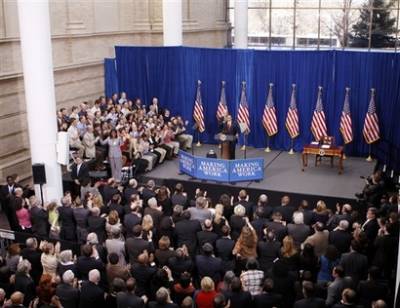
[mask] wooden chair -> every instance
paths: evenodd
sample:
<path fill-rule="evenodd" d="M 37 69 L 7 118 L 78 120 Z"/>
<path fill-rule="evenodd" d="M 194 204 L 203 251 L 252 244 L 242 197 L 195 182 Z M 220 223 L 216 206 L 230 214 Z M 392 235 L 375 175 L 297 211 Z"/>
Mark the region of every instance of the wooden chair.
<path fill-rule="evenodd" d="M 329 145 L 329 147 L 330 147 L 334 146 L 335 142 L 335 140 L 334 136 L 324 136 L 321 141 L 321 145 Z M 323 160 L 324 155 L 316 155 L 315 162 L 315 166 L 317 166 L 322 163 L 322 158 Z M 330 157 L 331 167 L 333 167 L 333 163 L 334 157 L 332 156 Z"/>

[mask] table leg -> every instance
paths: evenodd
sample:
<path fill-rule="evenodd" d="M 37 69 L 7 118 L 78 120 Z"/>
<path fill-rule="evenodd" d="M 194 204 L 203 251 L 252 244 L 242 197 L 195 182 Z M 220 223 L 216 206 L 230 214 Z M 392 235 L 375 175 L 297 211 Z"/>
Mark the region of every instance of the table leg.
<path fill-rule="evenodd" d="M 334 156 L 331 156 L 331 168 L 333 168 L 333 164 Z"/>
<path fill-rule="evenodd" d="M 339 158 L 339 174 L 342 174 L 343 172 L 343 154 L 341 154 L 341 156 Z"/>
<path fill-rule="evenodd" d="M 303 165 L 302 170 L 303 172 L 308 163 L 308 155 L 304 153 L 302 153 L 302 161 Z"/>

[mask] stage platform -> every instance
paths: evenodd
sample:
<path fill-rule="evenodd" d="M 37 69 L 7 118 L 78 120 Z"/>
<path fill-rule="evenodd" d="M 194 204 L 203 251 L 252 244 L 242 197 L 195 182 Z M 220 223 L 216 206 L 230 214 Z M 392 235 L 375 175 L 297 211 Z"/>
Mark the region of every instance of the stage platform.
<path fill-rule="evenodd" d="M 276 202 L 282 194 L 291 194 L 297 199 L 305 199 L 314 201 L 318 199 L 323 199 L 330 202 L 330 207 L 334 207 L 336 201 L 355 203 L 355 192 L 361 191 L 364 185 L 364 181 L 359 176 L 369 176 L 373 171 L 375 164 L 374 162 L 367 162 L 365 158 L 353 157 L 348 157 L 344 162 L 344 172 L 340 176 L 338 173 L 338 161 L 336 158 L 332 169 L 329 158 L 324 159 L 321 165 L 314 167 L 315 156 L 309 156 L 309 165 L 302 172 L 302 166 L 301 153 L 297 153 L 290 155 L 285 151 L 272 151 L 268 153 L 263 149 L 259 149 L 248 147 L 246 152 L 247 158 L 264 157 L 264 180 L 259 182 L 241 182 L 234 184 L 225 183 L 207 182 L 191 178 L 187 175 L 179 173 L 178 159 L 171 161 L 167 161 L 142 177 L 142 181 L 152 177 L 157 180 L 158 184 L 175 182 L 180 181 L 191 183 L 190 186 L 207 186 L 209 190 L 215 190 L 224 193 L 219 189 L 226 189 L 231 192 L 235 192 L 241 188 L 245 188 L 250 190 L 257 194 L 264 191 L 268 194 L 273 194 Z M 212 149 L 219 153 L 218 145 L 205 145 L 194 148 L 194 155 L 204 157 L 209 150 Z M 237 146 L 236 153 L 236 158 L 244 158 L 244 152 Z"/>

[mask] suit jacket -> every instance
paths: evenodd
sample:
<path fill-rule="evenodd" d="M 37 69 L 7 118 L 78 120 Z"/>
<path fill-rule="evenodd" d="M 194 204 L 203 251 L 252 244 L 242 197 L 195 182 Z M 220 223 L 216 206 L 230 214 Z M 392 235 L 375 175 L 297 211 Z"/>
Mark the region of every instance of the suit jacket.
<path fill-rule="evenodd" d="M 292 222 L 292 217 L 295 210 L 295 208 L 289 205 L 282 206 L 282 205 L 280 206 L 275 208 L 274 211 L 279 212 L 282 214 L 282 220 L 286 221 L 288 223 Z"/>
<path fill-rule="evenodd" d="M 48 234 L 49 225 L 48 220 L 48 213 L 42 208 L 36 207 L 38 206 L 33 206 L 30 211 L 31 216 L 32 230 L 33 234 L 40 237 L 46 237 Z"/>
<path fill-rule="evenodd" d="M 78 173 L 77 170 L 77 165 L 75 162 L 72 166 L 71 171 L 71 176 L 73 180 L 77 179 L 78 180 L 80 184 L 87 182 L 90 182 L 89 169 L 89 165 L 85 162 L 83 162 L 80 168 Z"/>
<path fill-rule="evenodd" d="M 254 307 L 257 308 L 265 308 L 280 307 L 282 301 L 282 297 L 280 294 L 272 293 L 264 293 L 254 296 Z"/>
<path fill-rule="evenodd" d="M 154 252 L 154 248 L 153 243 L 148 241 L 141 238 L 134 238 L 130 237 L 125 241 L 125 245 L 127 253 L 129 256 L 129 262 L 132 264 L 136 262 L 137 261 L 137 257 L 145 250 L 147 250 L 149 254 L 150 253 Z"/>
<path fill-rule="evenodd" d="M 276 260 L 280 255 L 280 249 L 281 245 L 280 242 L 276 241 L 268 242 L 263 241 L 259 241 L 257 246 L 257 250 L 258 260 L 260 264 L 260 268 L 265 271 L 266 271 L 272 267 L 274 260 Z"/>
<path fill-rule="evenodd" d="M 296 301 L 293 307 L 296 308 L 326 308 L 325 303 L 323 299 L 315 297 L 310 297 L 312 298 L 306 298 Z"/>
<path fill-rule="evenodd" d="M 342 230 L 337 230 L 331 231 L 329 235 L 329 242 L 330 244 L 335 246 L 341 254 L 348 252 L 351 244 L 352 236 L 349 232 Z"/>
<path fill-rule="evenodd" d="M 56 287 L 56 294 L 59 298 L 63 308 L 77 308 L 79 304 L 80 294 L 79 289 L 72 286 L 68 284 L 62 283 Z"/>
<path fill-rule="evenodd" d="M 100 260 L 96 260 L 96 259 L 92 257 L 80 256 L 77 260 L 76 265 L 77 273 L 78 278 L 82 280 L 87 280 L 88 278 L 88 273 L 93 269 L 98 269 L 101 274 L 103 279 L 106 277 L 103 277 L 105 272 L 104 271 L 105 269 L 103 264 Z"/>
<path fill-rule="evenodd" d="M 34 299 L 35 295 L 35 286 L 33 281 L 32 278 L 24 274 L 19 274 L 18 272 L 15 276 L 15 280 L 14 291 L 19 291 L 23 293 L 25 295 L 23 303 L 26 306 L 28 306 L 30 302 Z"/>
<path fill-rule="evenodd" d="M 327 291 L 327 298 L 325 304 L 329 307 L 340 301 L 342 291 L 346 288 L 347 284 L 344 278 L 337 278 L 330 284 L 329 285 Z"/>
<path fill-rule="evenodd" d="M 388 298 L 388 293 L 389 287 L 387 283 L 380 283 L 377 281 L 372 280 L 368 280 L 366 281 L 361 281 L 358 286 L 358 288 L 357 295 L 359 299 L 359 303 L 363 305 L 365 307 L 370 307 L 372 302 L 377 300 L 380 299 L 385 300 L 386 303 Z"/>
<path fill-rule="evenodd" d="M 60 235 L 61 239 L 72 241 L 76 241 L 76 224 L 73 209 L 69 207 L 62 206 L 58 208 L 59 216 L 59 221 L 61 225 Z"/>
<path fill-rule="evenodd" d="M 363 223 L 362 229 L 370 242 L 373 242 L 375 239 L 377 235 L 379 228 L 379 227 L 378 223 L 376 219 L 373 219 L 364 224 Z"/>
<path fill-rule="evenodd" d="M 135 194 L 138 194 L 138 192 L 136 188 L 130 187 L 126 187 L 128 188 L 125 188 L 123 195 L 124 199 L 126 203 L 129 203 L 130 201 L 131 196 Z"/>
<path fill-rule="evenodd" d="M 226 123 L 222 121 L 219 123 L 219 127 L 222 133 L 228 135 L 235 136 L 239 133 L 240 129 L 236 121 L 232 121 L 232 123 L 230 127 L 228 127 L 227 123 Z M 237 142 L 237 138 L 235 138 L 233 142 L 236 144 Z"/>
<path fill-rule="evenodd" d="M 235 203 L 234 206 L 240 204 L 245 207 L 246 211 L 246 216 L 252 219 L 253 215 L 253 213 L 254 203 L 250 201 L 242 200 L 240 201 Z"/>
<path fill-rule="evenodd" d="M 133 235 L 133 227 L 136 225 L 141 224 L 141 218 L 137 215 L 133 213 L 129 213 L 124 216 L 123 224 L 125 228 L 126 233 L 126 237 L 132 237 Z"/>
<path fill-rule="evenodd" d="M 320 256 L 325 254 L 327 247 L 329 243 L 329 231 L 325 230 L 323 231 L 317 232 L 307 238 L 304 243 L 308 243 L 312 245 L 314 247 L 314 251 L 317 256 L 320 257 Z"/>
<path fill-rule="evenodd" d="M 118 189 L 114 187 L 107 185 L 105 185 L 102 187 L 101 194 L 103 198 L 104 204 L 107 205 L 112 198 L 114 194 L 118 194 L 120 193 Z"/>
<path fill-rule="evenodd" d="M 207 276 L 213 279 L 215 283 L 218 283 L 221 279 L 224 271 L 223 268 L 222 260 L 219 258 L 214 257 L 210 256 L 200 255 L 196 255 L 195 260 L 197 271 L 200 279 L 206 276 Z"/>
<path fill-rule="evenodd" d="M 359 281 L 366 278 L 368 269 L 368 260 L 366 256 L 360 253 L 354 251 L 352 252 L 343 254 L 340 261 L 340 265 L 342 265 L 346 276 L 350 276 L 353 280 L 356 285 Z"/>
<path fill-rule="evenodd" d="M 215 246 L 215 243 L 218 237 L 217 234 L 211 231 L 207 231 L 204 230 L 197 232 L 198 247 L 201 248 L 203 244 L 208 243 L 213 244 L 211 245 Z"/>
<path fill-rule="evenodd" d="M 258 238 L 263 238 L 263 232 L 264 228 L 266 225 L 268 221 L 266 218 L 257 218 L 252 221 L 251 224 L 256 231 Z"/>
<path fill-rule="evenodd" d="M 25 259 L 29 261 L 31 264 L 31 269 L 30 274 L 36 284 L 38 283 L 42 274 L 43 270 L 41 259 L 41 255 L 42 253 L 41 251 L 28 248 L 24 248 L 21 252 L 21 256 Z"/>
<path fill-rule="evenodd" d="M 276 239 L 280 242 L 282 242 L 283 238 L 287 235 L 287 227 L 280 223 L 279 222 L 271 221 L 272 222 L 267 222 L 267 227 L 271 229 L 275 232 Z"/>
<path fill-rule="evenodd" d="M 117 295 L 117 307 L 120 308 L 143 308 L 144 304 L 143 299 L 139 297 L 133 293 L 123 292 L 119 292 Z"/>
<path fill-rule="evenodd" d="M 197 245 L 197 239 L 196 235 L 198 231 L 201 231 L 201 225 L 199 221 L 195 220 L 182 220 L 178 222 L 177 222 L 175 226 L 174 234 L 176 239 L 176 242 L 177 246 L 182 246 L 184 243 L 188 248 L 190 253 L 192 256 L 195 252 Z"/>
<path fill-rule="evenodd" d="M 105 308 L 105 303 L 104 292 L 102 288 L 101 288 L 97 285 L 89 281 L 84 281 L 82 284 L 79 308 Z"/>
<path fill-rule="evenodd" d="M 235 243 L 234 240 L 224 237 L 219 239 L 218 239 L 215 244 L 216 250 L 216 255 L 222 259 L 224 263 L 224 261 L 232 261 L 233 259 L 232 251 L 234 247 Z"/>
<path fill-rule="evenodd" d="M 151 281 L 153 277 L 157 270 L 157 268 L 139 264 L 136 263 L 132 265 L 131 271 L 131 275 L 136 278 L 137 286 L 135 293 L 139 296 L 145 295 L 149 295 L 151 290 L 150 291 L 151 285 Z"/>
<path fill-rule="evenodd" d="M 305 241 L 310 234 L 311 231 L 309 226 L 304 224 L 289 224 L 287 225 L 288 235 L 292 236 L 295 243 L 298 247 Z"/>
<path fill-rule="evenodd" d="M 93 232 L 97 234 L 99 242 L 99 243 L 103 243 L 105 239 L 105 225 L 106 221 L 105 218 L 98 216 L 89 216 L 88 219 L 88 233 L 89 233 Z"/>

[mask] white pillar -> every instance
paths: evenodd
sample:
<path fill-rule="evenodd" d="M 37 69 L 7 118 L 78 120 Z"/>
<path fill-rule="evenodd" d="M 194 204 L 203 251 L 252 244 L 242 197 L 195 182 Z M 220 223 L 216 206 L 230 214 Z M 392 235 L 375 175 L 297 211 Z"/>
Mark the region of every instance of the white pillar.
<path fill-rule="evenodd" d="M 182 46 L 182 0 L 162 0 L 163 20 L 163 38 L 164 46 Z"/>
<path fill-rule="evenodd" d="M 234 42 L 235 48 L 244 48 L 244 49 L 248 47 L 248 0 L 235 0 L 234 7 Z"/>
<path fill-rule="evenodd" d="M 29 0 L 18 0 L 19 27 L 20 31 L 21 47 L 27 113 L 30 147 L 32 164 L 39 163 L 44 163 L 45 167 L 47 184 L 43 185 L 43 189 L 44 201 L 58 200 L 63 196 L 61 172 L 60 166 L 57 162 L 56 144 L 57 138 L 56 105 L 54 83 L 51 40 L 50 28 L 49 7 L 48 0 L 33 1 Z M 35 187 L 36 196 L 40 196 L 38 187 Z"/>

